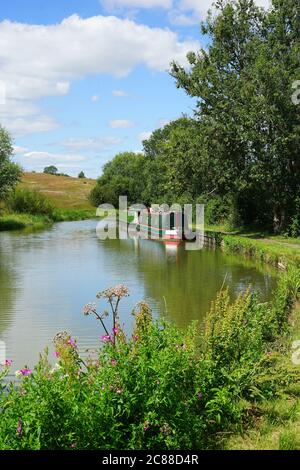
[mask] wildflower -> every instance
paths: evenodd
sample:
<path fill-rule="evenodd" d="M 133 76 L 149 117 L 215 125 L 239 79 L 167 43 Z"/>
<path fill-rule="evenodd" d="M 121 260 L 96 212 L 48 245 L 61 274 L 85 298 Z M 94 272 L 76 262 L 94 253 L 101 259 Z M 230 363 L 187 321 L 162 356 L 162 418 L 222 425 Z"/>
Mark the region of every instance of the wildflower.
<path fill-rule="evenodd" d="M 112 358 L 111 363 L 114 367 L 117 363 L 117 360 L 113 359 Z"/>
<path fill-rule="evenodd" d="M 111 301 L 117 298 L 118 299 L 129 296 L 129 291 L 127 287 L 121 284 L 114 287 L 102 291 L 97 294 L 97 298 L 105 298 L 109 301 Z"/>
<path fill-rule="evenodd" d="M 2 364 L 0 365 L 4 366 L 9 367 L 12 365 L 13 361 L 8 359 Z"/>
<path fill-rule="evenodd" d="M 116 391 L 117 394 L 122 394 L 123 393 L 123 389 L 118 388 Z"/>
<path fill-rule="evenodd" d="M 114 335 L 117 335 L 119 332 L 119 328 L 118 327 L 114 327 L 112 331 Z"/>
<path fill-rule="evenodd" d="M 16 377 L 28 376 L 32 374 L 32 370 L 28 368 L 22 368 L 24 369 L 17 370 L 15 373 Z"/>
<path fill-rule="evenodd" d="M 104 335 L 100 337 L 100 339 L 103 343 L 107 343 L 111 341 L 111 339 L 110 335 Z"/>
<path fill-rule="evenodd" d="M 199 400 L 201 400 L 203 397 L 203 395 L 200 391 L 197 395 Z"/>
<path fill-rule="evenodd" d="M 70 337 L 67 342 L 68 346 L 69 345 L 73 348 L 77 348 L 76 341 L 71 337 Z"/>
<path fill-rule="evenodd" d="M 22 422 L 20 418 L 18 419 L 18 423 L 17 427 L 16 432 L 19 437 L 22 437 Z"/>
<path fill-rule="evenodd" d="M 50 374 L 52 374 L 56 372 L 62 368 L 60 365 L 61 364 L 56 363 L 54 367 L 50 370 Z"/>
<path fill-rule="evenodd" d="M 143 427 L 145 433 L 146 432 L 150 429 L 150 424 L 147 420 L 144 424 L 144 429 Z"/>
<path fill-rule="evenodd" d="M 60 357 L 60 353 L 57 351 L 56 351 L 53 353 L 54 357 L 59 358 Z"/>
<path fill-rule="evenodd" d="M 83 311 L 84 315 L 87 316 L 96 311 L 96 307 L 94 303 L 89 303 L 84 306 Z"/>
<path fill-rule="evenodd" d="M 164 423 L 164 425 L 160 428 L 160 432 L 163 434 L 167 435 L 167 436 L 171 434 L 172 432 L 172 430 L 169 424 L 168 423 Z"/>
<path fill-rule="evenodd" d="M 137 335 L 133 335 L 133 339 L 135 342 L 139 340 L 139 336 Z"/>

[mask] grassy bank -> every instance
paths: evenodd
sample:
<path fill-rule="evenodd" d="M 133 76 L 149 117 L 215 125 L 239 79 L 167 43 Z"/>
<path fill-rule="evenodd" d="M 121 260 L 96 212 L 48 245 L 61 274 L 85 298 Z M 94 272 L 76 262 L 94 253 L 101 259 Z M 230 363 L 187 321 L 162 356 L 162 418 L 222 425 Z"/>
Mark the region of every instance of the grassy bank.
<path fill-rule="evenodd" d="M 35 215 L 18 213 L 5 213 L 0 216 L 0 231 L 21 230 L 25 229 L 32 230 L 38 230 L 46 228 L 56 222 L 81 220 L 94 218 L 96 213 L 95 209 L 55 209 L 52 216 Z"/>
<path fill-rule="evenodd" d="M 47 227 L 55 222 L 81 220 L 95 217 L 96 209 L 92 207 L 88 199 L 89 194 L 91 189 L 95 184 L 94 180 L 57 176 L 35 173 L 24 173 L 22 180 L 18 186 L 16 191 L 23 197 L 19 197 L 19 201 L 13 201 L 17 206 L 15 210 L 4 206 L 0 210 L 0 231 L 13 230 L 24 230 L 22 229 L 35 230 L 42 229 Z M 38 202 L 42 210 L 39 211 Z M 39 194 L 41 201 L 38 201 L 39 197 Z"/>
<path fill-rule="evenodd" d="M 285 269 L 288 265 L 292 264 L 300 266 L 300 245 L 298 248 L 295 241 L 290 240 L 290 245 L 286 242 L 281 242 L 275 243 L 268 239 L 254 239 L 246 236 L 228 235 L 222 236 L 222 241 L 221 245 L 225 251 L 228 251 L 241 254 L 273 265 L 273 266 Z M 295 242 L 295 246 L 291 245 Z"/>
<path fill-rule="evenodd" d="M 21 181 L 19 187 L 23 189 L 27 189 L 39 191 L 46 196 L 53 204 L 55 208 L 60 209 L 77 210 L 81 209 L 88 210 L 94 209 L 89 201 L 89 195 L 91 190 L 95 184 L 95 180 L 86 178 L 79 178 L 49 175 L 41 173 L 24 173 Z"/>
<path fill-rule="evenodd" d="M 300 266 L 300 238 L 287 238 L 280 236 L 269 235 L 257 233 L 252 233 L 226 232 L 223 227 L 217 226 L 205 228 L 206 233 L 216 239 L 218 245 L 226 252 L 236 253 L 274 266 L 281 269 L 286 269 L 288 265 Z"/>

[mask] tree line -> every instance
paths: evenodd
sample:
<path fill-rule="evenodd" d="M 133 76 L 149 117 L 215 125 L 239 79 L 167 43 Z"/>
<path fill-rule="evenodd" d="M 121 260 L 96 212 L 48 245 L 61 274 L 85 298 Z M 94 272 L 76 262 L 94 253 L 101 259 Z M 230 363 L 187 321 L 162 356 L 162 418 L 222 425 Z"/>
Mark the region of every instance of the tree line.
<path fill-rule="evenodd" d="M 201 26 L 202 33 L 208 38 L 208 48 L 188 54 L 189 68 L 184 68 L 173 61 L 170 72 L 177 87 L 184 89 L 189 96 L 196 98 L 197 104 L 192 117 L 184 116 L 153 132 L 150 138 L 143 142 L 143 151 L 139 154 L 128 152 L 119 154 L 104 166 L 103 172 L 90 196 L 96 206 L 105 202 L 117 204 L 119 195 L 127 195 L 130 203 L 140 202 L 146 204 L 164 202 L 169 203 L 206 202 L 208 222 L 215 223 L 225 219 L 235 226 L 259 227 L 268 230 L 296 235 L 300 235 L 300 106 L 292 102 L 295 81 L 300 80 L 300 9 L 298 0 L 273 0 L 271 8 L 267 11 L 256 6 L 253 0 L 217 0 L 215 13 L 210 13 Z"/>

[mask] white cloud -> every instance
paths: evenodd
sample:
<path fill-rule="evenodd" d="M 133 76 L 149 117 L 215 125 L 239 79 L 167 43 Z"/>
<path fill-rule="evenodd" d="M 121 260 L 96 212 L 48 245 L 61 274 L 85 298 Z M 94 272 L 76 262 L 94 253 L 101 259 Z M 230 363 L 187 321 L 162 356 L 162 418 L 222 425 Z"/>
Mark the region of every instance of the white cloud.
<path fill-rule="evenodd" d="M 130 95 L 126 92 L 122 90 L 114 90 L 112 94 L 114 95 L 112 96 L 119 97 L 126 97 Z"/>
<path fill-rule="evenodd" d="M 114 128 L 129 128 L 134 127 L 134 123 L 133 122 L 128 120 L 119 119 L 117 120 L 113 120 L 109 122 L 109 127 Z"/>
<path fill-rule="evenodd" d="M 142 143 L 144 140 L 148 140 L 151 137 L 152 133 L 153 132 L 148 131 L 150 132 L 141 132 L 138 136 L 139 139 Z"/>
<path fill-rule="evenodd" d="M 51 118 L 43 115 L 42 111 L 35 105 L 35 101 L 46 96 L 63 96 L 69 92 L 71 81 L 93 74 L 108 74 L 118 77 L 125 77 L 137 66 L 143 65 L 153 70 L 165 71 L 173 59 L 186 65 L 186 53 L 190 50 L 199 49 L 198 41 L 181 41 L 177 34 L 167 29 L 150 27 L 136 22 L 111 16 L 98 16 L 82 19 L 76 14 L 57 24 L 49 25 L 36 25 L 13 22 L 6 20 L 0 23 L 1 100 L 0 120 L 12 132 L 21 135 L 30 132 L 40 132 L 52 130 L 59 125 Z M 160 2 L 160 0 L 148 0 L 149 6 Z M 170 0 L 165 0 L 160 3 L 170 4 Z"/>
<path fill-rule="evenodd" d="M 50 164 L 53 163 L 79 162 L 84 161 L 87 159 L 85 156 L 77 155 L 71 155 L 55 153 L 48 152 L 42 151 L 30 151 L 23 154 L 23 155 L 26 159 L 37 162 L 46 162 Z"/>
<path fill-rule="evenodd" d="M 116 145 L 121 143 L 122 139 L 118 137 L 112 136 L 106 136 L 108 137 L 94 138 L 77 138 L 69 139 L 61 144 L 61 146 L 76 152 L 79 151 L 101 151 L 105 149 L 110 146 Z"/>
<path fill-rule="evenodd" d="M 23 117 L 18 118 L 14 119 L 14 118 L 7 120 L 3 120 L 2 124 L 9 129 L 9 130 L 15 137 L 19 137 L 30 134 L 42 132 L 48 132 L 57 129 L 59 126 L 57 122 L 49 116 L 43 115 L 39 115 L 35 116 L 30 116 L 30 119 Z"/>
<path fill-rule="evenodd" d="M 204 19 L 209 9 L 212 9 L 216 0 L 100 0 L 101 3 L 110 11 L 128 10 L 129 12 L 133 9 L 141 9 L 160 8 L 168 11 L 170 23 L 188 26 L 196 24 Z M 255 0 L 256 4 L 259 6 L 267 8 L 270 6 L 270 0 Z"/>
<path fill-rule="evenodd" d="M 23 154 L 29 151 L 27 148 L 15 145 L 14 144 L 13 149 L 15 155 L 22 154 Z"/>
<path fill-rule="evenodd" d="M 189 26 L 198 23 L 205 18 L 209 9 L 214 10 L 214 5 L 216 2 L 216 0 L 173 0 L 173 8 L 169 10 L 169 18 L 172 23 L 176 24 Z M 258 6 L 268 8 L 270 5 L 270 0 L 255 0 L 255 2 Z"/>
<path fill-rule="evenodd" d="M 93 95 L 91 98 L 91 101 L 94 102 L 98 102 L 100 99 L 101 98 L 97 95 Z"/>

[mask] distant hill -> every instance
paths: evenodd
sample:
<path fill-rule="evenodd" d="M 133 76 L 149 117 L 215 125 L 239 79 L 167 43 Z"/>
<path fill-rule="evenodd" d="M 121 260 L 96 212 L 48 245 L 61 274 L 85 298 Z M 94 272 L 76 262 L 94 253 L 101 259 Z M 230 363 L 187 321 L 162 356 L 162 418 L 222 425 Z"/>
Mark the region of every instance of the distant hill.
<path fill-rule="evenodd" d="M 19 186 L 25 188 L 38 190 L 47 196 L 54 204 L 56 208 L 77 209 L 90 209 L 92 207 L 88 199 L 89 194 L 91 190 L 95 185 L 96 181 L 92 179 L 88 179 L 60 176 L 56 176 L 40 173 L 23 173 L 22 180 Z"/>

